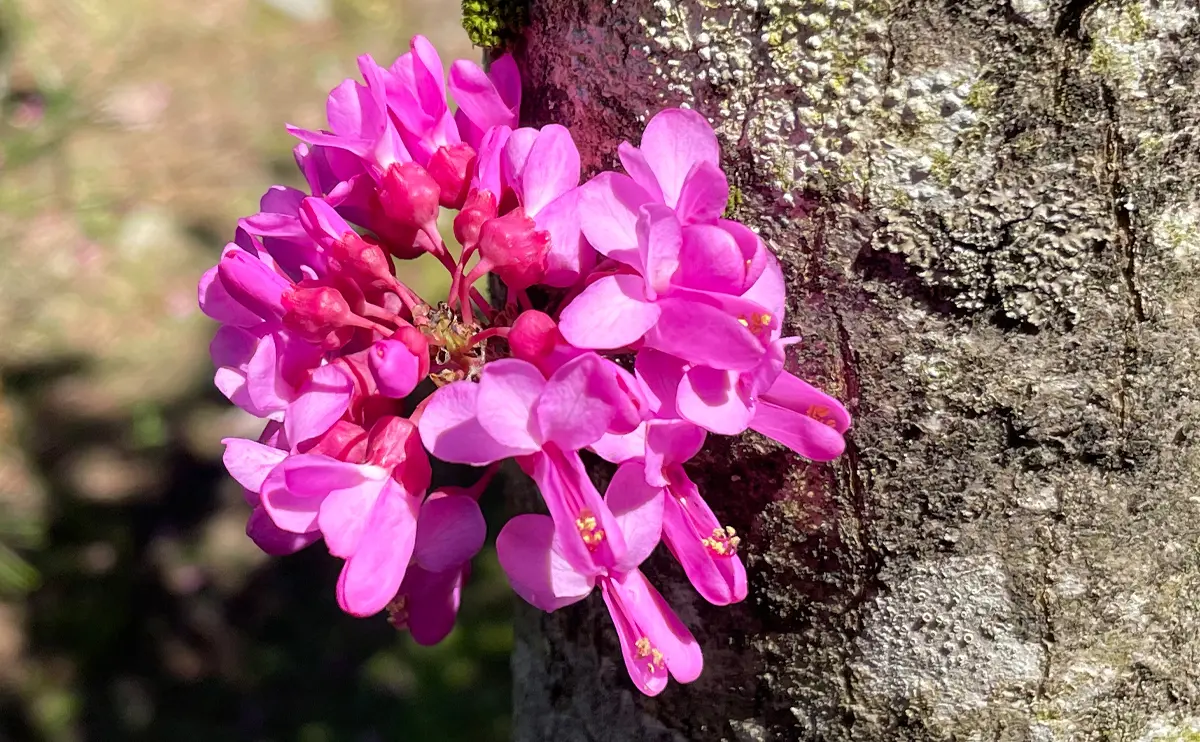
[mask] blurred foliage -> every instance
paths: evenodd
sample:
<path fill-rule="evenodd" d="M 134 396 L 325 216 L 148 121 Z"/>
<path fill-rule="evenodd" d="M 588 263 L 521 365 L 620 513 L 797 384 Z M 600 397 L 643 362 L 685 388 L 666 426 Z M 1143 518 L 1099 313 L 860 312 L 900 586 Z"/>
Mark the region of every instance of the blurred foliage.
<path fill-rule="evenodd" d="M 430 36 L 448 60 L 473 53 L 444 0 L 0 0 L 0 622 L 0 742 L 230 741 L 503 741 L 509 737 L 510 594 L 491 550 L 481 554 L 465 593 L 459 626 L 441 646 L 424 649 L 379 618 L 356 620 L 337 609 L 334 588 L 340 564 L 318 544 L 291 558 L 267 559 L 243 535 L 247 507 L 220 465 L 222 436 L 255 436 L 257 423 L 235 410 L 213 389 L 205 350 L 215 328 L 194 309 L 194 285 L 201 271 L 216 259 L 238 216 L 253 212 L 259 194 L 272 182 L 298 183 L 283 122 L 320 126 L 325 92 L 353 70 L 357 53 L 394 58 L 417 30 Z M 483 501 L 493 534 L 502 505 L 493 491 Z M 413 282 L 429 290 L 445 281 L 422 273 L 418 264 Z"/>
<path fill-rule="evenodd" d="M 472 44 L 483 49 L 491 50 L 504 48 L 519 36 L 528 21 L 528 0 L 462 0 L 462 24 Z"/>

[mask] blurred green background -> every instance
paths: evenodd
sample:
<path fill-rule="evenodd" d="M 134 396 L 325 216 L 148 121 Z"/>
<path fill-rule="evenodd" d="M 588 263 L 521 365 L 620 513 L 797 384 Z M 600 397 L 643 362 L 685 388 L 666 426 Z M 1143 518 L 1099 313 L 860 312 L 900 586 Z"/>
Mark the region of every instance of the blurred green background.
<path fill-rule="evenodd" d="M 508 732 L 511 597 L 491 553 L 478 559 L 458 628 L 439 648 L 420 648 L 380 618 L 359 621 L 339 613 L 333 595 L 338 564 L 318 545 L 287 559 L 266 559 L 243 535 L 246 506 L 220 467 L 221 437 L 256 434 L 261 424 L 233 408 L 212 388 L 207 345 L 215 328 L 195 308 L 195 282 L 269 184 L 298 184 L 283 123 L 322 126 L 326 91 L 355 72 L 355 56 L 368 51 L 385 65 L 405 50 L 411 33 L 429 35 L 445 58 L 477 57 L 460 26 L 457 0 L 0 0 L 0 740 L 18 742 L 154 740 L 257 741 L 505 740 Z"/>

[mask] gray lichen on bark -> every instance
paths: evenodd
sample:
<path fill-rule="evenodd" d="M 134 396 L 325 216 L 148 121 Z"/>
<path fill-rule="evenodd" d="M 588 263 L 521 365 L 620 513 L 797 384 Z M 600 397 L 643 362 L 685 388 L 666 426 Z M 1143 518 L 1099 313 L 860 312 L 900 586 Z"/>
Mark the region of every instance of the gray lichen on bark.
<path fill-rule="evenodd" d="M 915 740 L 1196 742 L 1200 734 L 1200 333 L 1196 327 L 1200 254 L 1200 15 L 1194 3 L 1164 0 L 912 0 L 533 0 L 522 54 L 530 123 L 571 126 L 588 168 L 613 167 L 615 147 L 663 106 L 689 104 L 714 121 L 740 201 L 736 215 L 760 231 L 780 256 L 791 288 L 790 329 L 804 336 L 790 367 L 847 402 L 857 417 L 848 453 L 834 465 L 811 465 L 758 436 L 712 442 L 691 470 L 717 513 L 745 535 L 752 596 L 741 606 L 712 609 L 696 597 L 666 556 L 653 558 L 650 573 L 705 647 L 707 668 L 700 681 L 645 700 L 631 690 L 599 599 L 546 616 L 522 610 L 514 659 L 517 740 L 809 740 L 827 742 Z"/>

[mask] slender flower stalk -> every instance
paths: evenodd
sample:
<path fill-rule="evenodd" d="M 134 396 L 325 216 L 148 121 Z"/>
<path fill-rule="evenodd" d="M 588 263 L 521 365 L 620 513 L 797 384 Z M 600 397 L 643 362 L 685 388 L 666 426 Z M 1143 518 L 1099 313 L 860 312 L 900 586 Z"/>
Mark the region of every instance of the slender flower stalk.
<path fill-rule="evenodd" d="M 293 151 L 308 191 L 273 185 L 198 284 L 200 308 L 221 325 L 210 347 L 218 389 L 243 410 L 266 421 L 258 440 L 227 439 L 224 463 L 251 505 L 246 534 L 268 554 L 285 555 L 319 542 L 344 564 L 335 590 L 340 606 L 353 616 L 382 614 L 421 644 L 437 644 L 452 631 L 472 559 L 486 541 L 486 527 L 478 503 L 499 463 L 510 458 L 536 483 L 550 515 L 518 515 L 495 538 L 499 559 L 516 594 L 545 611 L 558 610 L 599 588 L 611 615 L 631 682 L 649 696 L 698 677 L 704 661 L 694 637 L 638 568 L 661 541 L 705 600 L 723 606 L 747 597 L 744 538 L 717 516 L 730 491 L 707 503 L 687 470 L 709 434 L 734 435 L 752 429 L 817 462 L 840 456 L 851 420 L 841 403 L 787 371 L 786 300 L 782 271 L 767 245 L 749 227 L 723 218 L 729 191 L 717 138 L 706 119 L 690 110 L 666 109 L 649 119 L 638 148 L 624 142 L 617 151 L 624 172 L 603 172 L 581 183 L 580 152 L 564 126 L 518 127 L 522 88 L 516 61 L 503 55 L 486 72 L 467 60 L 454 61 L 446 80 L 437 51 L 420 36 L 389 68 L 359 57 L 360 80 L 345 80 L 328 95 L 326 129 L 287 128 L 300 142 Z M 405 282 L 407 260 L 430 253 L 450 278 L 446 297 L 422 297 Z M 430 459 L 485 468 L 474 486 L 459 489 L 434 482 Z M 585 450 L 617 465 L 605 495 L 598 492 L 580 455 Z M 443 209 L 453 210 L 454 245 L 438 230 Z M 489 275 L 503 298 L 486 296 L 474 284 Z"/>

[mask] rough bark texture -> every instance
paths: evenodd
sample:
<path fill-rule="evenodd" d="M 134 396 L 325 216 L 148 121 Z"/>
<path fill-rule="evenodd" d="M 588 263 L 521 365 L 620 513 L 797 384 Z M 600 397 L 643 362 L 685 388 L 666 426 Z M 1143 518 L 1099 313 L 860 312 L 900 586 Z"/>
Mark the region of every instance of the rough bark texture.
<path fill-rule="evenodd" d="M 1158 1 L 927 0 L 533 0 L 523 46 L 530 124 L 568 124 L 585 154 L 610 153 L 661 106 L 689 103 L 716 123 L 739 201 L 737 216 L 761 231 L 783 261 L 791 290 L 790 329 L 804 336 L 791 368 L 848 402 L 857 419 L 847 454 L 832 465 L 812 465 L 754 434 L 712 443 L 691 470 L 717 513 L 744 535 L 752 588 L 744 605 L 713 609 L 695 596 L 666 557 L 653 559 L 652 575 L 705 647 L 707 666 L 700 680 L 646 700 L 631 690 L 600 599 L 547 616 L 523 609 L 514 657 L 517 741 L 781 740 L 878 742 L 939 740 L 1195 742 L 1200 739 L 1200 288 L 1200 17 L 1193 3 Z"/>

